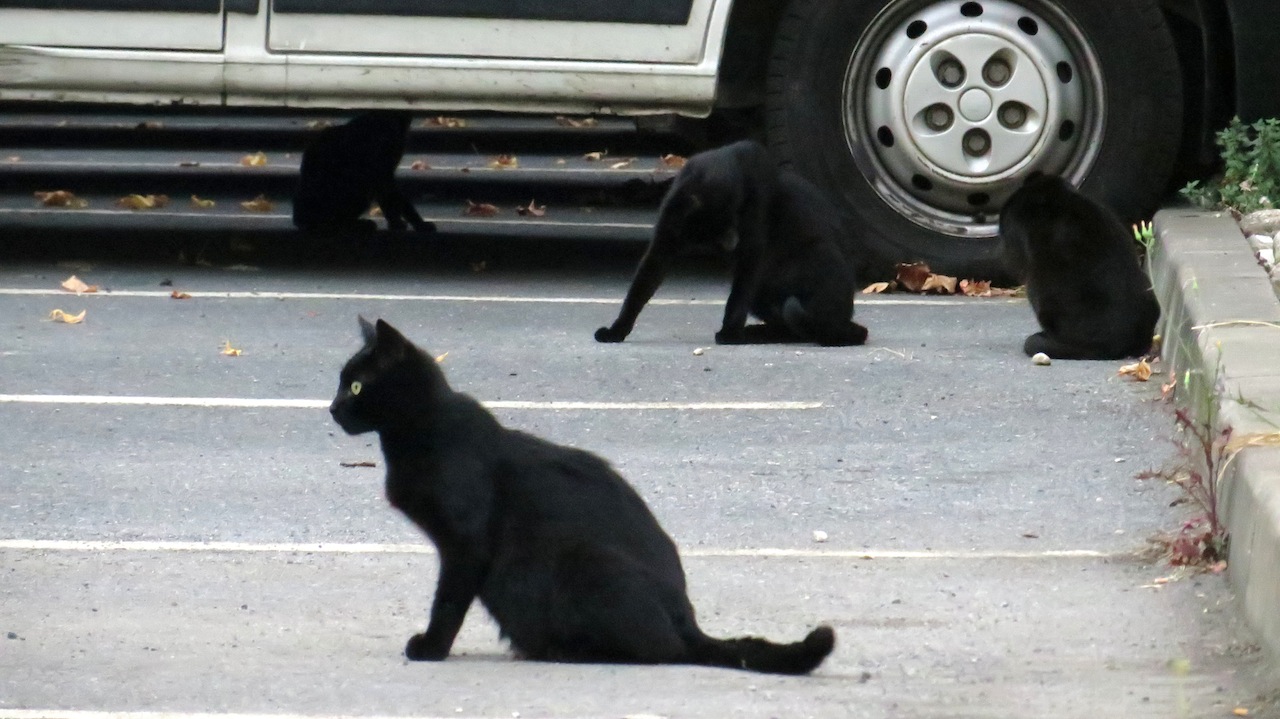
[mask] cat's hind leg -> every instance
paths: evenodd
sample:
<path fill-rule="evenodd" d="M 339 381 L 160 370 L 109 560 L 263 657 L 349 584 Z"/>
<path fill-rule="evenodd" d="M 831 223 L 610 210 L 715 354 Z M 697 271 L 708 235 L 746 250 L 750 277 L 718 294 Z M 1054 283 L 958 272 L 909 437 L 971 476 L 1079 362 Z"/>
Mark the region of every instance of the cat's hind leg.
<path fill-rule="evenodd" d="M 397 187 L 384 188 L 379 194 L 377 200 L 385 218 L 389 229 L 395 231 L 403 231 L 406 227 L 406 223 L 412 226 L 416 232 L 427 234 L 437 232 L 436 224 L 423 219 L 411 202 Z"/>
<path fill-rule="evenodd" d="M 1028 336 L 1024 343 L 1024 353 L 1028 356 L 1032 356 L 1042 353 L 1053 359 L 1074 360 L 1107 360 L 1122 359 L 1127 355 L 1123 353 L 1109 351 L 1105 348 L 1070 342 L 1042 331 Z"/>

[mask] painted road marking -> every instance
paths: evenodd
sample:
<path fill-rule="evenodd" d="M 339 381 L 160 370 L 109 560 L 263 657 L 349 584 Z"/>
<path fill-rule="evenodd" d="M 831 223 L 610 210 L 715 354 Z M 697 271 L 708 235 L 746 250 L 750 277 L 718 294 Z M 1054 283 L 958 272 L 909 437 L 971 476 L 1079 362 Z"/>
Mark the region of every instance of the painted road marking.
<path fill-rule="evenodd" d="M 0 539 L 0 551 L 123 552 L 302 553 L 367 555 L 374 554 L 435 554 L 434 548 L 427 544 L 387 543 L 269 543 L 168 541 L 48 540 Z M 804 549 L 765 548 L 730 549 L 701 548 L 680 551 L 682 556 L 693 558 L 790 558 L 813 559 L 962 559 L 982 560 L 995 559 L 1053 559 L 1072 558 L 1111 559 L 1128 555 L 1132 553 L 1084 550 L 1009 551 L 1005 550 L 940 550 Z"/>
<path fill-rule="evenodd" d="M 489 719 L 485 717 L 469 717 L 460 714 L 446 715 L 360 716 L 348 714 L 337 715 L 317 714 L 312 715 L 283 713 L 277 714 L 134 711 L 102 711 L 47 709 L 0 709 L 0 719 L 461 719 Z M 494 719 L 510 719 L 511 713 L 494 715 Z"/>
<path fill-rule="evenodd" d="M 496 295 L 452 295 L 341 293 L 241 291 L 203 291 L 183 290 L 193 298 L 217 299 L 314 300 L 332 300 L 414 302 L 528 303 L 535 304 L 593 304 L 618 305 L 623 300 L 619 297 L 603 298 L 579 297 L 531 297 Z M 859 295 L 856 304 L 893 305 L 997 305 L 1005 302 L 968 298 L 921 297 L 893 298 L 878 295 L 866 296 Z M 170 298 L 172 291 L 132 290 L 101 290 L 94 293 L 84 293 L 76 297 Z M 647 304 L 662 306 L 723 306 L 725 299 L 672 299 L 654 298 Z M 69 292 L 59 289 L 40 289 L 0 288 L 0 296 L 71 296 Z"/>
<path fill-rule="evenodd" d="M 108 405 L 115 406 L 145 406 L 223 408 L 322 409 L 330 406 L 330 401 L 321 399 L 266 399 L 211 397 L 169 397 L 90 395 L 0 394 L 0 404 Z M 664 410 L 719 411 L 778 411 L 819 409 L 824 406 L 822 402 L 784 401 L 694 402 L 635 402 L 517 401 L 482 401 L 488 409 L 529 410 Z"/>

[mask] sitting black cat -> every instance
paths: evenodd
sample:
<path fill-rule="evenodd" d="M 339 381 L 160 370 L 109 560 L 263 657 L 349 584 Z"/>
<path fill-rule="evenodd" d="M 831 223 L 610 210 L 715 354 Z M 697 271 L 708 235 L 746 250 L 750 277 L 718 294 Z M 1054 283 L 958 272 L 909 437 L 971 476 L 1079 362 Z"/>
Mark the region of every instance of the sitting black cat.
<path fill-rule="evenodd" d="M 855 249 L 841 226 L 839 213 L 813 184 L 796 174 L 779 170 L 764 147 L 755 141 L 742 141 L 690 157 L 663 199 L 651 242 L 639 265 L 618 316 L 610 327 L 597 329 L 595 339 L 601 342 L 622 342 L 631 331 L 640 312 L 661 283 L 669 262 L 686 243 L 717 242 L 732 255 L 735 268 L 717 344 L 811 341 L 830 346 L 865 344 L 867 329 L 851 320 L 856 283 L 853 265 Z M 765 324 L 746 327 L 748 312 Z"/>
<path fill-rule="evenodd" d="M 347 362 L 340 375 L 340 387 L 329 411 L 348 434 L 378 431 L 387 466 L 386 491 L 389 501 L 425 531 L 440 553 L 440 571 L 428 628 L 409 640 L 404 653 L 412 660 L 442 660 L 447 656 L 469 606 L 477 596 L 521 657 L 549 661 L 635 663 L 688 663 L 801 675 L 815 669 L 834 647 L 834 632 L 825 625 L 815 629 L 802 641 L 784 645 L 753 637 L 722 640 L 708 637 L 697 627 L 677 549 L 637 494 L 601 457 L 503 427 L 473 398 L 451 390 L 436 362 L 381 319 L 374 326 L 360 319 L 366 345 Z"/>
<path fill-rule="evenodd" d="M 390 230 L 403 231 L 408 222 L 417 232 L 435 232 L 435 224 L 424 220 L 395 183 L 395 171 L 403 156 L 408 131 L 412 118 L 408 111 L 383 111 L 365 112 L 342 125 L 326 128 L 319 133 L 303 153 L 298 188 L 293 199 L 293 223 L 303 231 L 335 233 L 373 231 L 377 227 L 373 220 L 360 218 L 375 200 L 379 206 Z"/>
<path fill-rule="evenodd" d="M 1012 195 L 1000 214 L 999 228 L 1005 264 L 1026 284 L 1028 298 L 1043 331 L 1028 336 L 1023 347 L 1027 356 L 1043 353 L 1054 359 L 1117 359 L 1141 355 L 1150 349 L 1160 310 L 1149 279 L 1138 263 L 1131 234 L 1109 209 L 1077 192 L 1065 179 L 1036 173 Z"/>

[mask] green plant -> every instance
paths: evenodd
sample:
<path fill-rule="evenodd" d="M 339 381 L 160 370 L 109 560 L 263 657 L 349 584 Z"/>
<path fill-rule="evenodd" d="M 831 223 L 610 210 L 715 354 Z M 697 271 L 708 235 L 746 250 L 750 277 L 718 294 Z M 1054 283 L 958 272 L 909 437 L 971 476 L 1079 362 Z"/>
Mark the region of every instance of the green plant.
<path fill-rule="evenodd" d="M 1236 116 L 1228 126 L 1216 134 L 1216 143 L 1220 149 L 1224 167 L 1222 174 L 1211 186 L 1201 185 L 1200 181 L 1192 181 L 1181 189 L 1180 194 L 1196 205 L 1205 208 L 1228 208 L 1242 213 L 1271 208 L 1280 200 L 1280 119 L 1270 118 L 1246 125 Z"/>
<path fill-rule="evenodd" d="M 1145 256 L 1150 256 L 1155 240 L 1152 223 L 1148 221 L 1144 221 L 1139 224 L 1132 225 L 1132 228 L 1135 240 L 1142 248 Z"/>

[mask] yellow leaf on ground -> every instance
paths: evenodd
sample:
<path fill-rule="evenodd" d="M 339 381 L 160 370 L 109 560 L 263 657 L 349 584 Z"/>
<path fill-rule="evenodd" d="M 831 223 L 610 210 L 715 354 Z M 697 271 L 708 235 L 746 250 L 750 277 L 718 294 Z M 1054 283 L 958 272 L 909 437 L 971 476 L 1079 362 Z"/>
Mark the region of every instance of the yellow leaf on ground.
<path fill-rule="evenodd" d="M 410 169 L 416 171 L 429 170 L 431 168 L 427 162 L 421 160 L 417 160 L 410 165 Z"/>
<path fill-rule="evenodd" d="M 1145 382 L 1149 380 L 1152 374 L 1152 368 L 1145 358 L 1138 361 L 1138 362 L 1122 366 L 1118 371 L 1118 375 L 1123 376 L 1131 376 L 1137 381 Z"/>
<path fill-rule="evenodd" d="M 215 207 L 216 203 L 212 200 L 199 198 L 199 197 L 193 194 L 190 198 L 190 203 L 192 207 L 199 209 L 211 209 Z"/>
<path fill-rule="evenodd" d="M 869 285 L 862 289 L 862 294 L 879 294 L 888 291 L 890 287 L 890 283 L 886 282 L 877 282 Z"/>
<path fill-rule="evenodd" d="M 1249 716 L 1250 713 L 1248 709 L 1244 707 L 1237 707 L 1232 710 L 1232 714 L 1235 716 Z"/>
<path fill-rule="evenodd" d="M 148 195 L 132 194 L 117 200 L 116 204 L 122 208 L 134 210 L 145 210 L 161 208 L 167 205 L 169 198 L 165 195 Z"/>
<path fill-rule="evenodd" d="M 610 165 L 610 169 L 623 169 L 630 166 L 634 162 L 635 158 L 629 158 L 622 161 L 616 162 Z"/>
<path fill-rule="evenodd" d="M 74 275 L 73 275 L 61 283 L 61 287 L 66 290 L 77 294 L 88 293 L 96 293 L 100 288 L 96 285 L 89 285 Z"/>
<path fill-rule="evenodd" d="M 957 286 L 957 278 L 936 274 L 929 274 L 921 288 L 921 292 L 932 292 L 940 294 L 954 294 Z"/>
<path fill-rule="evenodd" d="M 597 125 L 598 121 L 593 117 L 588 117 L 579 119 L 562 116 L 556 116 L 556 121 L 559 125 L 576 128 L 593 127 Z"/>
<path fill-rule="evenodd" d="M 71 315 L 60 309 L 55 309 L 49 314 L 49 319 L 55 322 L 69 324 L 78 324 L 83 322 L 88 310 L 82 310 L 79 314 Z"/>
<path fill-rule="evenodd" d="M 678 169 L 684 167 L 687 161 L 687 160 L 684 156 L 673 154 L 667 154 L 661 156 L 660 160 L 662 165 L 669 168 Z"/>
<path fill-rule="evenodd" d="M 220 352 L 222 355 L 229 356 L 242 356 L 242 350 L 232 346 L 229 340 L 224 340 L 224 345 Z"/>
<path fill-rule="evenodd" d="M 241 202 L 240 206 L 246 210 L 256 212 L 271 212 L 274 208 L 274 204 L 263 195 L 260 195 L 253 200 Z"/>
<path fill-rule="evenodd" d="M 583 155 L 582 158 L 587 161 L 600 161 L 608 154 L 607 150 L 601 151 L 590 152 Z"/>
<path fill-rule="evenodd" d="M 268 165 L 268 159 L 264 152 L 259 151 L 259 152 L 245 156 L 240 159 L 240 165 L 248 167 L 258 167 Z"/>
<path fill-rule="evenodd" d="M 370 208 L 368 212 L 369 217 L 376 218 L 383 217 L 383 212 L 380 206 L 373 204 Z"/>
<path fill-rule="evenodd" d="M 467 126 L 466 121 L 462 118 L 442 116 L 437 116 L 424 121 L 423 124 L 427 126 L 451 128 L 463 128 Z"/>
<path fill-rule="evenodd" d="M 499 214 L 499 208 L 493 204 L 485 203 L 477 203 L 468 199 L 463 214 L 469 216 L 489 217 Z"/>
<path fill-rule="evenodd" d="M 513 169 L 518 167 L 518 157 L 504 154 L 496 157 L 489 162 L 488 166 L 493 169 Z"/>
<path fill-rule="evenodd" d="M 531 199 L 527 206 L 521 206 L 516 209 L 517 214 L 521 216 L 528 216 L 541 217 L 546 215 L 546 207 L 536 205 L 535 201 Z"/>
<path fill-rule="evenodd" d="M 449 354 L 449 351 L 435 357 L 435 361 L 438 363 L 442 363 Z"/>
<path fill-rule="evenodd" d="M 38 191 L 33 194 L 45 207 L 58 207 L 76 209 L 81 209 L 88 206 L 88 201 L 76 196 L 72 192 L 65 190 L 59 190 L 55 191 Z"/>
<path fill-rule="evenodd" d="M 980 297 L 991 297 L 991 281 L 965 280 L 961 280 L 959 284 L 960 290 L 965 296 Z"/>
<path fill-rule="evenodd" d="M 171 299 L 176 299 L 181 300 L 190 299 L 191 295 L 187 293 L 174 290 L 170 294 Z"/>

